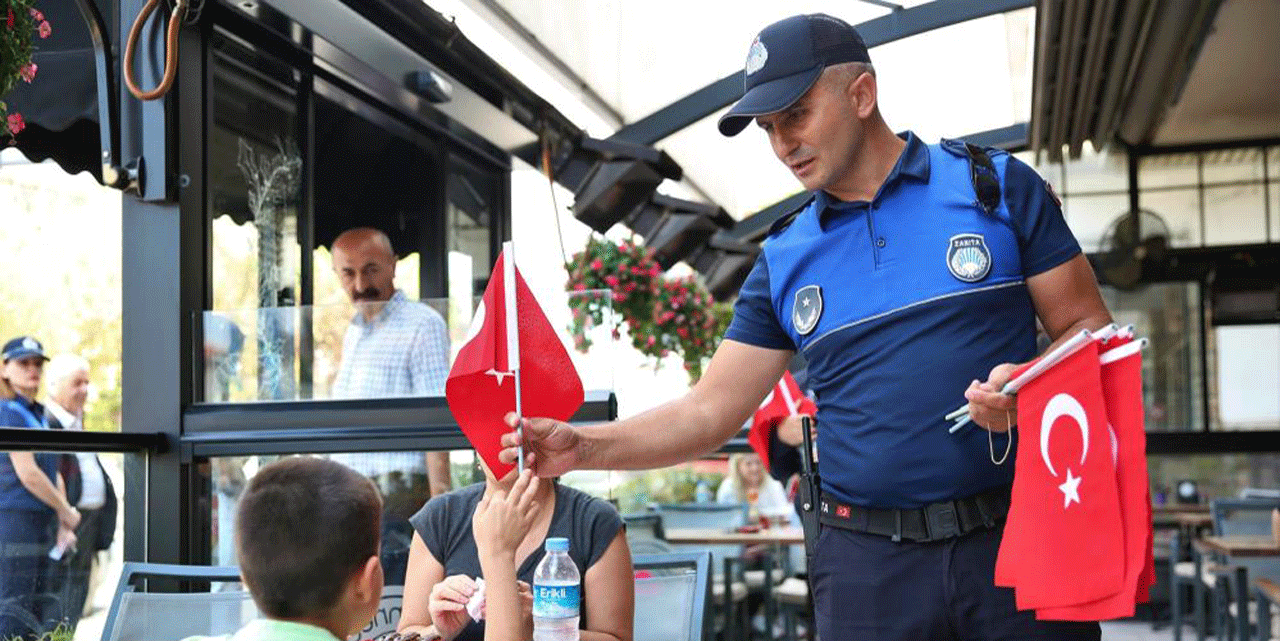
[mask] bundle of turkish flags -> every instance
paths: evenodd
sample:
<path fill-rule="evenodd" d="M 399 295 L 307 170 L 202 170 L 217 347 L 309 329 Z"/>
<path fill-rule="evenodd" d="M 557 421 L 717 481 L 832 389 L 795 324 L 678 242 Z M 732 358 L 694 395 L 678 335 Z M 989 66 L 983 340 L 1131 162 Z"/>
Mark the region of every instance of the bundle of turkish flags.
<path fill-rule="evenodd" d="M 1146 602 L 1154 577 L 1150 500 L 1145 453 L 1140 344 L 1125 336 L 1103 341 L 1094 340 L 1027 383 L 1018 392 L 1018 449 L 1011 505 L 996 566 L 995 584 L 1013 588 L 1019 610 L 1034 610 L 1039 620 L 1098 621 L 1133 616 L 1136 603 Z"/>
<path fill-rule="evenodd" d="M 510 431 L 503 419 L 506 414 L 516 410 L 516 388 L 520 386 L 522 415 L 567 420 L 579 409 L 585 397 L 582 382 L 565 348 L 514 264 L 508 265 L 513 253 L 508 242 L 496 263 L 467 335 L 450 371 L 446 384 L 446 398 L 451 412 L 469 441 L 498 479 L 503 478 L 514 466 L 498 461 L 501 434 Z M 514 282 L 514 296 L 505 291 L 509 280 Z"/>
<path fill-rule="evenodd" d="M 788 370 L 765 398 L 753 416 L 752 425 L 748 434 L 748 443 L 760 457 L 766 469 L 769 470 L 769 448 L 770 436 L 779 423 L 785 418 L 801 414 L 811 416 L 816 414 L 817 409 L 813 401 L 803 394 L 791 373 Z"/>

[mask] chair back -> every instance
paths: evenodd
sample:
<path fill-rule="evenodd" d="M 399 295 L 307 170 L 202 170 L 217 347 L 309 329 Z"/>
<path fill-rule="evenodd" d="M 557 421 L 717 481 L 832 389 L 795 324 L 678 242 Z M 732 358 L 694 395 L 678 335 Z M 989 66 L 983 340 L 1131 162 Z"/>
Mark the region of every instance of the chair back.
<path fill-rule="evenodd" d="M 249 591 L 241 589 L 216 592 L 145 592 L 150 580 L 166 580 L 166 587 L 171 589 L 176 582 L 211 582 L 236 583 L 240 581 L 238 568 L 228 566 L 191 566 L 141 563 L 125 563 L 103 631 L 102 641 L 153 641 L 157 639 L 181 639 L 191 636 L 212 636 L 232 634 L 259 615 Z"/>
<path fill-rule="evenodd" d="M 706 617 L 710 584 L 710 555 L 706 552 L 635 555 L 633 564 L 637 577 L 635 581 L 635 604 L 633 637 L 635 641 L 703 641 L 707 635 Z"/>
<path fill-rule="evenodd" d="M 664 537 L 661 515 L 656 512 L 644 512 L 621 515 L 626 527 L 626 536 L 629 543 L 634 544 L 641 541 L 664 541 Z"/>
<path fill-rule="evenodd" d="M 1239 494 L 1239 498 L 1244 499 L 1267 499 L 1280 501 L 1280 489 L 1270 488 L 1258 488 L 1250 487 L 1241 489 Z"/>
<path fill-rule="evenodd" d="M 1225 536 L 1263 536 L 1271 534 L 1271 512 L 1280 506 L 1280 499 L 1218 499 L 1211 502 L 1211 510 L 1215 534 Z"/>

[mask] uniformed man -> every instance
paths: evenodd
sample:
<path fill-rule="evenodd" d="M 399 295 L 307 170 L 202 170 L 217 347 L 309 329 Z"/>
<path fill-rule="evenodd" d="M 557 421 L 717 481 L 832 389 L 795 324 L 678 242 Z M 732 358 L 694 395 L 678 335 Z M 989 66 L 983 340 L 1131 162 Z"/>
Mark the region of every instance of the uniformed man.
<path fill-rule="evenodd" d="M 750 45 L 745 70 L 745 96 L 718 122 L 722 134 L 736 135 L 754 119 L 777 155 L 814 198 L 774 226 L 736 304 L 734 318 L 704 377 L 686 396 L 627 420 L 581 428 L 544 419 L 524 420 L 525 455 L 540 475 L 555 476 L 574 468 L 631 469 L 672 465 L 711 452 L 733 435 L 776 381 L 796 349 L 809 360 L 809 386 L 816 392 L 823 489 L 823 524 L 812 572 L 818 634 L 824 641 L 922 639 L 1098 639 L 1097 623 L 1042 622 L 1015 608 L 1012 590 L 994 587 L 993 574 L 1013 472 L 1012 458 L 1002 459 L 1016 415 L 1014 400 L 998 393 L 1016 364 L 1035 357 L 1037 318 L 1053 340 L 1110 323 L 1093 274 L 1047 185 L 1025 164 L 1003 152 L 951 142 L 927 145 L 910 132 L 894 135 L 877 110 L 877 81 L 865 45 L 853 27 L 827 15 L 791 17 L 765 28 Z M 943 415 L 967 399 L 978 428 L 951 434 Z M 504 460 L 513 460 L 520 436 L 504 435 Z"/>

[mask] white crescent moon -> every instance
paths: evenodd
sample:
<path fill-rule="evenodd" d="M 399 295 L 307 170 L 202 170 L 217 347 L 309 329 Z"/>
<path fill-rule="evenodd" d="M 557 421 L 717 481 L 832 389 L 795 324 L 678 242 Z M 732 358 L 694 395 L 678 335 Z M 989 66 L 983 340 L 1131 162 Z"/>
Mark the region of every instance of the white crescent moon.
<path fill-rule="evenodd" d="M 1040 447 L 1042 458 L 1050 473 L 1056 478 L 1057 474 L 1050 460 L 1049 453 L 1049 446 L 1051 431 L 1056 419 L 1063 416 L 1071 417 L 1075 421 L 1081 432 L 1082 440 L 1082 451 L 1079 464 L 1083 465 L 1089 449 L 1089 439 L 1088 420 L 1084 407 L 1072 396 L 1065 393 L 1059 393 L 1050 399 L 1046 405 L 1041 420 Z"/>

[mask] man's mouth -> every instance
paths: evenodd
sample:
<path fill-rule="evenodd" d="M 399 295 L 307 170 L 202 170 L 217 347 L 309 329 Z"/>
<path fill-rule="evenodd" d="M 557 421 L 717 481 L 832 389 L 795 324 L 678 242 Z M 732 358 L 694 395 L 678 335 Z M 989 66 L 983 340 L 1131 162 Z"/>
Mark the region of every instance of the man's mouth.
<path fill-rule="evenodd" d="M 800 175 L 805 173 L 813 166 L 813 159 L 812 158 L 790 164 L 790 167 L 794 174 Z"/>

